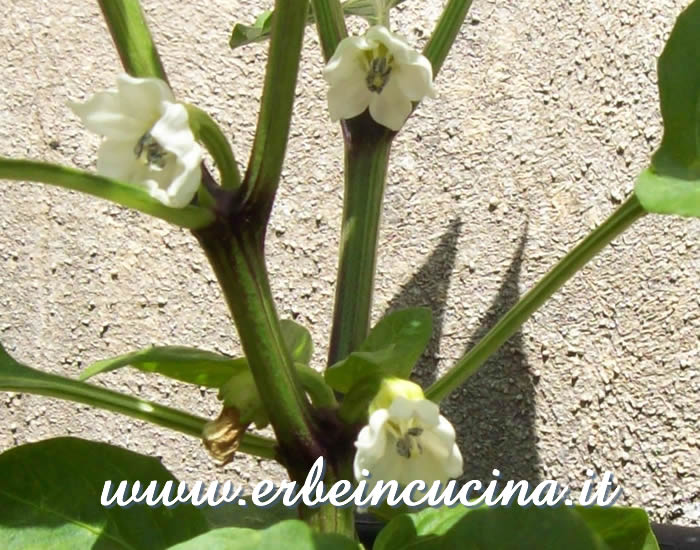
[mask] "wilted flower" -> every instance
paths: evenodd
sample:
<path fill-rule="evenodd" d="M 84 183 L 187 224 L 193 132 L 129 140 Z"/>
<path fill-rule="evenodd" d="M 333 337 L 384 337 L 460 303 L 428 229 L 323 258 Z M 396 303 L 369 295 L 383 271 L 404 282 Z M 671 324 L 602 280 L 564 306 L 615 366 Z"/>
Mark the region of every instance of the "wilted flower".
<path fill-rule="evenodd" d="M 189 204 L 197 191 L 201 178 L 202 149 L 196 141 L 188 123 L 187 109 L 176 101 L 166 82 L 155 78 L 136 78 L 123 73 L 117 79 L 117 90 L 97 93 L 84 103 L 70 103 L 71 109 L 77 114 L 88 129 L 104 137 L 98 152 L 97 170 L 100 175 L 118 180 L 133 183 L 146 188 L 151 196 L 170 207 L 183 207 Z"/>
<path fill-rule="evenodd" d="M 370 406 L 369 424 L 361 430 L 355 443 L 357 450 L 354 462 L 354 473 L 357 480 L 361 478 L 363 469 L 369 470 L 371 477 L 368 483 L 371 487 L 379 480 L 395 480 L 404 486 L 415 480 L 423 480 L 428 486 L 438 480 L 445 483 L 448 479 L 462 475 L 463 459 L 455 442 L 456 436 L 454 428 L 448 420 L 439 414 L 439 407 L 434 403 L 425 399 L 419 386 L 406 380 L 390 379 L 382 382 L 382 387 Z"/>
<path fill-rule="evenodd" d="M 412 102 L 421 101 L 425 96 L 434 97 L 432 67 L 427 58 L 408 46 L 405 41 L 382 26 L 373 26 L 362 36 L 348 37 L 342 40 L 324 70 L 324 76 L 329 84 L 328 103 L 332 120 L 353 118 L 369 107 L 370 114 L 375 121 L 395 131 L 399 130 L 413 110 Z"/>

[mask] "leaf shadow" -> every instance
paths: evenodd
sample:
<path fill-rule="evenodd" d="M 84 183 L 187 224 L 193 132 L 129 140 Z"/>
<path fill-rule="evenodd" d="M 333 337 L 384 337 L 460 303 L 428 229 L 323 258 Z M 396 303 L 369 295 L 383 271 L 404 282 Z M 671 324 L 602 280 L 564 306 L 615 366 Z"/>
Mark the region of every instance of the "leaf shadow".
<path fill-rule="evenodd" d="M 519 330 L 481 369 L 442 403 L 442 412 L 454 424 L 465 465 L 462 480 L 478 479 L 486 483 L 493 479 L 492 470 L 499 469 L 502 479 L 526 480 L 536 484 L 540 479 L 540 460 L 536 445 L 535 422 L 535 389 L 529 370 L 521 334 Z M 420 268 L 391 301 L 385 312 L 407 307 L 429 306 L 433 313 L 433 335 L 426 351 L 413 374 L 426 387 L 435 381 L 450 279 L 454 270 L 459 236 L 463 223 L 457 216 L 451 222 L 430 255 Z M 527 240 L 528 226 L 526 221 L 517 246 L 499 289 L 482 321 L 465 346 L 465 352 L 472 348 L 488 331 L 519 299 L 519 283 L 523 253 Z"/>
<path fill-rule="evenodd" d="M 540 460 L 537 448 L 535 398 L 535 389 L 524 348 L 522 333 L 518 331 L 460 388 L 452 393 L 442 404 L 443 413 L 454 423 L 457 433 L 457 439 L 464 458 L 465 470 L 461 480 L 479 479 L 485 484 L 494 478 L 492 471 L 498 469 L 503 480 L 526 480 L 534 484 L 541 480 Z M 519 283 L 523 253 L 527 242 L 528 226 L 526 222 L 510 264 L 498 291 L 478 328 L 471 337 L 465 347 L 465 353 L 476 345 L 496 323 L 520 299 Z"/>
<path fill-rule="evenodd" d="M 440 342 L 442 337 L 445 311 L 447 300 L 451 275 L 454 271 L 458 241 L 463 223 L 459 217 L 455 217 L 450 222 L 447 229 L 427 259 L 419 269 L 391 300 L 383 315 L 398 309 L 423 306 L 431 308 L 433 316 L 433 331 L 429 344 L 414 372 L 414 376 L 426 387 L 434 382 L 436 378 Z"/>

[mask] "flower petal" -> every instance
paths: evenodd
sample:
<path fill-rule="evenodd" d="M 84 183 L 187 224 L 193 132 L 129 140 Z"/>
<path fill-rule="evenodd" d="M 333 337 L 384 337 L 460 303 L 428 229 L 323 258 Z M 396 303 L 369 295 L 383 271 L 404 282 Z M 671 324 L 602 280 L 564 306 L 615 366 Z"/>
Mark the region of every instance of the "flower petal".
<path fill-rule="evenodd" d="M 122 111 L 120 98 L 116 92 L 109 91 L 97 93 L 84 103 L 69 102 L 68 105 L 90 131 L 103 136 L 121 140 L 136 139 L 146 131 L 149 125 L 147 121 L 140 120 L 131 117 Z"/>
<path fill-rule="evenodd" d="M 137 78 L 123 73 L 117 77 L 117 87 L 123 112 L 136 119 L 150 121 L 149 126 L 162 115 L 161 103 L 174 103 L 175 99 L 171 90 L 165 82 L 156 78 Z"/>
<path fill-rule="evenodd" d="M 134 183 L 136 180 L 135 175 L 139 170 L 140 163 L 134 153 L 134 140 L 127 140 L 105 139 L 102 142 L 98 150 L 97 171 L 100 175 L 125 182 L 129 182 Z"/>
<path fill-rule="evenodd" d="M 418 400 L 413 402 L 414 414 L 425 426 L 431 429 L 438 427 L 440 418 L 438 405 L 431 401 L 426 399 Z"/>
<path fill-rule="evenodd" d="M 183 155 L 190 151 L 194 147 L 199 147 L 189 126 L 187 110 L 183 105 L 176 103 L 166 103 L 164 106 L 164 111 L 161 117 L 153 126 L 150 131 L 152 137 L 166 150 L 176 155 Z"/>
<path fill-rule="evenodd" d="M 340 82 L 329 89 L 328 94 L 328 106 L 331 120 L 336 121 L 340 119 L 348 119 L 357 116 L 366 110 L 369 105 L 372 98 L 372 93 L 368 90 L 363 78 L 351 78 Z"/>
<path fill-rule="evenodd" d="M 185 155 L 177 157 L 177 169 L 172 180 L 167 189 L 168 200 L 160 200 L 167 205 L 176 208 L 181 208 L 188 205 L 191 202 L 198 190 L 201 182 L 201 161 L 202 155 L 201 148 L 195 144 L 198 149 L 189 152 Z"/>
<path fill-rule="evenodd" d="M 197 191 L 201 181 L 201 164 L 203 153 L 201 146 L 195 141 L 194 136 L 189 126 L 187 111 L 183 105 L 175 103 L 166 103 L 163 115 L 151 130 L 151 136 L 167 151 L 174 155 L 176 159 L 168 161 L 168 165 L 173 161 L 175 166 L 169 174 L 171 181 L 164 181 L 165 174 L 156 174 L 154 180 L 158 182 L 158 191 L 154 186 L 153 191 L 161 202 L 172 207 L 183 207 L 190 203 Z"/>
<path fill-rule="evenodd" d="M 376 408 L 370 416 L 368 425 L 361 430 L 355 444 L 357 451 L 354 461 L 354 472 L 357 479 L 361 479 L 362 468 L 368 470 L 371 475 L 367 485 L 371 488 L 380 480 L 388 481 L 395 480 L 404 486 L 415 480 L 426 482 L 426 491 L 435 480 L 445 484 L 448 479 L 461 475 L 463 468 L 462 454 L 455 442 L 456 436 L 454 428 L 446 418 L 439 414 L 438 406 L 425 398 L 415 398 L 415 391 L 409 384 L 405 387 L 391 380 L 390 388 L 396 393 L 387 408 Z M 380 391 L 369 406 L 371 411 L 376 401 L 387 404 L 385 392 Z"/>
<path fill-rule="evenodd" d="M 403 125 L 410 114 L 412 109 L 412 103 L 402 93 L 397 80 L 398 79 L 390 78 L 380 94 L 372 94 L 369 106 L 371 116 L 377 122 L 397 132 Z"/>
<path fill-rule="evenodd" d="M 435 97 L 435 92 L 432 82 L 432 68 L 428 60 L 421 55 L 412 63 L 399 65 L 393 73 L 391 78 L 396 78 L 403 94 L 411 101 L 420 101 L 426 96 L 433 98 Z"/>
<path fill-rule="evenodd" d="M 370 28 L 365 35 L 367 40 L 383 44 L 387 49 L 400 64 L 409 61 L 411 55 L 414 51 L 403 38 L 398 35 L 393 33 L 383 26 L 379 25 Z"/>
<path fill-rule="evenodd" d="M 372 46 L 364 37 L 352 36 L 344 39 L 340 42 L 336 50 L 324 69 L 323 74 L 327 82 L 332 86 L 337 82 L 346 78 L 358 67 L 366 72 L 368 66 L 365 51 L 371 50 Z"/>

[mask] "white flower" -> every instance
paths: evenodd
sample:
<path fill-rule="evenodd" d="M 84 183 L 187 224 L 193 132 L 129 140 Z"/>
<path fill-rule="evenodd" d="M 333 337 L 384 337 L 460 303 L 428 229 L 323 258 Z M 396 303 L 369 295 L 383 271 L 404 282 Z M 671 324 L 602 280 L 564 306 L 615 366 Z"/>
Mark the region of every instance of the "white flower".
<path fill-rule="evenodd" d="M 371 477 L 367 482 L 370 489 L 380 480 L 388 481 L 395 480 L 404 486 L 415 480 L 423 480 L 428 488 L 435 480 L 444 483 L 450 478 L 458 477 L 463 472 L 463 459 L 455 442 L 456 434 L 450 422 L 440 414 L 437 404 L 422 398 L 422 390 L 419 394 L 408 392 L 395 396 L 387 408 L 378 408 L 371 413 L 368 425 L 361 430 L 355 443 L 357 450 L 354 461 L 354 476 L 360 481 L 363 469 L 370 471 Z M 381 396 L 381 391 L 375 400 L 386 400 L 386 395 Z M 404 385 L 409 384 L 417 386 L 407 381 L 401 381 Z"/>
<path fill-rule="evenodd" d="M 136 78 L 123 73 L 117 79 L 117 90 L 97 93 L 85 103 L 69 103 L 70 107 L 80 118 L 88 129 L 104 137 L 98 152 L 97 171 L 102 176 L 136 184 L 145 188 L 151 196 L 168 206 L 180 208 L 189 204 L 197 191 L 201 180 L 202 147 L 196 142 L 189 126 L 186 108 L 182 104 L 176 103 L 172 92 L 164 81 L 153 78 Z"/>
<path fill-rule="evenodd" d="M 418 102 L 426 96 L 434 97 L 432 67 L 427 58 L 411 48 L 399 37 L 381 25 L 370 28 L 364 36 L 349 37 L 342 40 L 324 70 L 324 76 L 329 84 L 328 103 L 332 121 L 351 118 L 360 114 L 368 107 L 372 117 L 376 122 L 396 131 L 400 129 L 412 111 L 412 102 Z"/>

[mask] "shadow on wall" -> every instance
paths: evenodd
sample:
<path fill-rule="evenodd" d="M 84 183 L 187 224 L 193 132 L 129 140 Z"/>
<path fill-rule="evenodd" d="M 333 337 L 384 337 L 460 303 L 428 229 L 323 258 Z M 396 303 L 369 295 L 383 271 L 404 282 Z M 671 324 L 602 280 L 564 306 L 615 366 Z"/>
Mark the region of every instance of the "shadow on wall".
<path fill-rule="evenodd" d="M 414 377 L 418 379 L 425 388 L 436 380 L 439 348 L 443 330 L 445 307 L 447 302 L 450 280 L 450 276 L 454 271 L 458 241 L 463 223 L 460 218 L 454 218 L 450 223 L 447 230 L 442 236 L 431 254 L 421 267 L 391 300 L 385 313 L 404 308 L 425 306 L 431 309 L 433 317 L 433 333 L 428 346 L 414 372 Z"/>
<path fill-rule="evenodd" d="M 521 333 L 518 332 L 473 376 L 460 388 L 452 393 L 441 405 L 442 412 L 455 426 L 465 465 L 465 471 L 462 480 L 477 479 L 487 482 L 494 478 L 491 471 L 495 468 L 501 471 L 501 479 L 527 480 L 534 483 L 540 481 L 540 461 L 536 446 L 534 389 L 524 351 Z M 435 381 L 437 373 L 438 353 L 451 274 L 454 270 L 458 240 L 462 224 L 460 218 L 454 218 L 427 260 L 409 281 L 391 301 L 387 311 L 408 307 L 429 306 L 433 312 L 434 332 L 428 347 L 414 374 L 425 387 Z M 488 331 L 519 299 L 519 281 L 522 257 L 527 238 L 527 223 L 500 288 L 479 327 L 469 340 L 464 351 L 471 349 Z"/>

